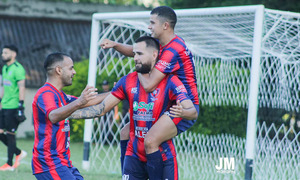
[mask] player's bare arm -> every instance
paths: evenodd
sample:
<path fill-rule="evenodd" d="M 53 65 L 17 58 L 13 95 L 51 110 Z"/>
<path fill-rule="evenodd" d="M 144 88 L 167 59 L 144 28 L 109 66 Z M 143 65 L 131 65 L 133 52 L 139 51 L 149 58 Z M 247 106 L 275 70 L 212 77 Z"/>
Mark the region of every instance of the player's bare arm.
<path fill-rule="evenodd" d="M 198 115 L 198 114 L 191 100 L 185 100 L 181 102 L 178 99 L 176 105 L 173 105 L 170 109 L 170 116 L 175 117 L 180 117 L 184 119 L 190 120 L 194 120 L 197 119 Z"/>
<path fill-rule="evenodd" d="M 24 100 L 25 98 L 25 79 L 18 81 L 17 86 L 18 84 L 19 92 L 19 100 Z"/>
<path fill-rule="evenodd" d="M 111 93 L 109 92 L 104 92 L 106 93 L 97 94 L 94 99 L 91 100 L 86 104 L 82 107 L 87 107 L 95 105 L 100 103 Z"/>
<path fill-rule="evenodd" d="M 72 119 L 73 119 L 92 118 L 102 116 L 109 111 L 114 107 L 121 101 L 110 93 L 101 103 L 93 106 L 87 107 L 77 110 L 68 117 Z"/>
<path fill-rule="evenodd" d="M 154 67 L 150 73 L 148 74 L 144 74 L 138 73 L 138 78 L 146 92 L 150 92 L 154 91 L 157 86 L 159 83 L 166 75 L 158 70 Z"/>
<path fill-rule="evenodd" d="M 104 39 L 101 43 L 101 45 L 100 43 L 101 48 L 106 49 L 113 48 L 122 54 L 129 57 L 133 57 L 134 56 L 133 52 L 133 48 L 132 45 L 130 45 L 124 44 L 109 40 L 110 39 Z"/>
<path fill-rule="evenodd" d="M 82 92 L 80 97 L 76 100 L 67 105 L 51 111 L 48 116 L 49 119 L 53 124 L 65 119 L 71 115 L 76 110 L 81 108 L 91 100 L 97 95 L 96 88 L 90 86 L 86 86 L 86 87 Z"/>

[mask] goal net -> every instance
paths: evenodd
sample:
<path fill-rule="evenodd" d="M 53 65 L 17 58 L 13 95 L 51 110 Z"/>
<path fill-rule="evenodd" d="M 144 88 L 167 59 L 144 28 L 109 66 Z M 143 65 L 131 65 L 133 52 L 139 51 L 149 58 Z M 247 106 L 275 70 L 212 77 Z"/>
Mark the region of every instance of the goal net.
<path fill-rule="evenodd" d="M 236 106 L 248 109 L 254 106 L 254 128 L 251 133 L 257 136 L 253 145 L 255 152 L 252 177 L 256 179 L 298 179 L 300 170 L 299 131 L 300 124 L 299 120 L 300 90 L 300 14 L 266 9 L 261 6 L 245 6 L 243 7 L 234 7 L 176 10 L 178 21 L 175 28 L 176 34 L 182 37 L 193 54 L 195 62 L 200 105 L 219 106 Z M 229 134 L 207 135 L 193 133 L 188 131 L 179 135 L 174 140 L 177 149 L 179 169 L 179 174 L 182 179 L 243 179 L 245 175 L 246 151 L 246 139 Z M 90 60 L 90 69 L 96 69 L 88 76 L 99 76 L 103 73 L 114 74 L 121 77 L 134 70 L 134 64 L 133 59 L 124 56 L 113 49 L 102 50 L 99 46 L 100 42 L 105 38 L 122 43 L 131 44 L 140 36 L 148 34 L 148 25 L 150 12 L 109 13 L 93 14 Z M 120 120 L 114 119 L 114 112 L 109 112 L 106 117 L 94 119 L 91 127 L 84 131 L 93 131 L 90 146 L 90 168 L 98 171 L 121 174 L 119 156 L 120 158 L 119 138 L 120 130 L 124 125 L 124 120 L 130 115 L 119 112 Z M 264 108 L 282 110 L 291 117 L 288 125 L 284 124 L 280 126 L 257 121 L 256 111 Z M 256 23 L 259 19 L 262 23 L 261 31 L 257 31 Z M 256 12 L 260 7 L 263 11 L 260 18 Z M 220 168 L 220 161 L 224 161 L 224 167 Z M 257 93 L 254 92 L 257 85 Z M 250 120 L 248 115 L 248 126 Z"/>

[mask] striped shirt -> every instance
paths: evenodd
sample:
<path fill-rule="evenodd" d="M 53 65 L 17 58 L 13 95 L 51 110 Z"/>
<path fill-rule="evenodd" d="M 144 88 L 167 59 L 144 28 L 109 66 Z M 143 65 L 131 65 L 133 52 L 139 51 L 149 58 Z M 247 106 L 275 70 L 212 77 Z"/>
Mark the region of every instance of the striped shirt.
<path fill-rule="evenodd" d="M 177 36 L 171 40 L 168 44 L 164 46 L 160 46 L 160 52 L 159 59 L 155 66 L 155 68 L 162 72 L 162 73 L 169 74 L 173 74 L 177 76 L 181 81 L 184 85 L 187 90 L 189 96 L 193 103 L 198 105 L 199 103 L 199 99 L 197 89 L 197 83 L 195 71 L 195 67 L 192 53 L 190 52 L 182 38 L 178 36 Z"/>
<path fill-rule="evenodd" d="M 34 141 L 32 164 L 32 168 L 33 174 L 43 173 L 57 168 L 63 166 L 72 167 L 72 163 L 70 160 L 70 151 L 69 147 L 70 143 L 70 128 L 68 119 L 63 120 L 54 124 L 49 120 L 49 113 L 54 110 L 68 104 L 73 101 L 77 99 L 76 97 L 67 95 L 63 92 L 58 90 L 48 82 L 37 91 L 32 104 L 33 113 L 34 129 L 35 136 Z"/>
<path fill-rule="evenodd" d="M 113 89 L 111 93 L 117 98 L 121 100 L 127 99 L 129 101 L 130 109 L 130 139 L 127 148 L 126 155 L 135 157 L 139 159 L 140 161 L 145 162 L 147 161 L 144 146 L 144 138 L 149 130 L 157 121 L 169 108 L 177 100 L 182 101 L 188 99 L 186 90 L 184 86 L 180 80 L 175 76 L 171 75 L 164 78 L 158 85 L 156 89 L 152 93 L 147 93 L 141 85 L 138 78 L 137 72 L 133 72 L 121 78 Z M 176 153 L 174 145 L 172 140 L 168 140 L 160 145 L 159 149 L 160 149 L 164 161 L 171 158 L 176 157 Z"/>

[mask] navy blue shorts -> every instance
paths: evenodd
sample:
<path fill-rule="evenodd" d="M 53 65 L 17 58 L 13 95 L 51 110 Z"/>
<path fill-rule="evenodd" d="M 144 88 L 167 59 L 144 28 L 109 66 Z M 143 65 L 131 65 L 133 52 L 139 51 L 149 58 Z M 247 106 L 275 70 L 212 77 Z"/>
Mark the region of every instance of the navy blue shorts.
<path fill-rule="evenodd" d="M 149 178 L 147 170 L 147 164 L 146 162 L 142 162 L 136 158 L 131 156 L 125 156 L 123 170 L 124 173 L 123 174 L 122 180 L 146 180 Z M 177 180 L 178 178 L 178 167 L 176 158 L 172 158 L 165 161 L 164 160 L 163 175 L 163 179 L 173 180 Z"/>
<path fill-rule="evenodd" d="M 76 167 L 72 167 L 62 166 L 60 167 L 50 171 L 37 174 L 34 174 L 37 180 L 55 180 L 59 179 L 64 180 L 82 180 L 84 179 L 81 175 L 77 168 Z"/>
<path fill-rule="evenodd" d="M 175 124 L 177 128 L 177 135 L 178 135 L 183 132 L 187 130 L 188 129 L 193 126 L 196 121 L 197 120 L 188 120 L 180 118 L 181 120 L 178 122 L 176 123 L 175 121 L 177 120 L 178 121 L 178 118 L 174 118 L 170 117 L 173 121 Z M 195 105 L 194 103 L 194 105 L 198 113 L 199 116 L 199 105 Z"/>

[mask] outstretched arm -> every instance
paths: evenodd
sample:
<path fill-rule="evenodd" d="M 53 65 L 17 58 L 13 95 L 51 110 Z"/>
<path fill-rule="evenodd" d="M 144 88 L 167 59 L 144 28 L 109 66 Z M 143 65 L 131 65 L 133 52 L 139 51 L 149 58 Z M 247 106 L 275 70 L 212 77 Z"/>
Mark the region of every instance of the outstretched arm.
<path fill-rule="evenodd" d="M 109 111 L 121 101 L 110 93 L 101 103 L 96 105 L 80 109 L 74 112 L 69 118 L 74 119 L 91 118 L 102 116 L 107 112 Z"/>
<path fill-rule="evenodd" d="M 189 120 L 193 120 L 197 119 L 198 115 L 198 114 L 195 107 L 194 106 L 191 100 L 183 100 L 181 103 L 178 99 L 177 102 L 177 104 L 172 106 L 170 109 L 170 116 L 175 117 L 183 117 L 181 118 Z"/>
<path fill-rule="evenodd" d="M 96 96 L 96 91 L 95 93 L 96 88 L 89 86 L 87 86 L 82 92 L 80 97 L 76 100 L 72 102 L 67 105 L 53 110 L 49 113 L 48 117 L 49 119 L 53 124 L 65 119 L 71 115 L 76 110 L 81 108 Z"/>
<path fill-rule="evenodd" d="M 145 90 L 146 92 L 150 92 L 154 91 L 157 86 L 159 83 L 166 75 L 158 70 L 154 67 L 152 71 L 148 74 L 144 74 L 138 73 L 138 77 L 141 84 Z"/>
<path fill-rule="evenodd" d="M 122 54 L 129 57 L 133 57 L 134 56 L 133 52 L 133 48 L 132 45 L 123 44 L 113 41 L 112 41 L 108 39 L 105 39 L 101 42 L 100 46 L 104 49 L 113 48 Z"/>

